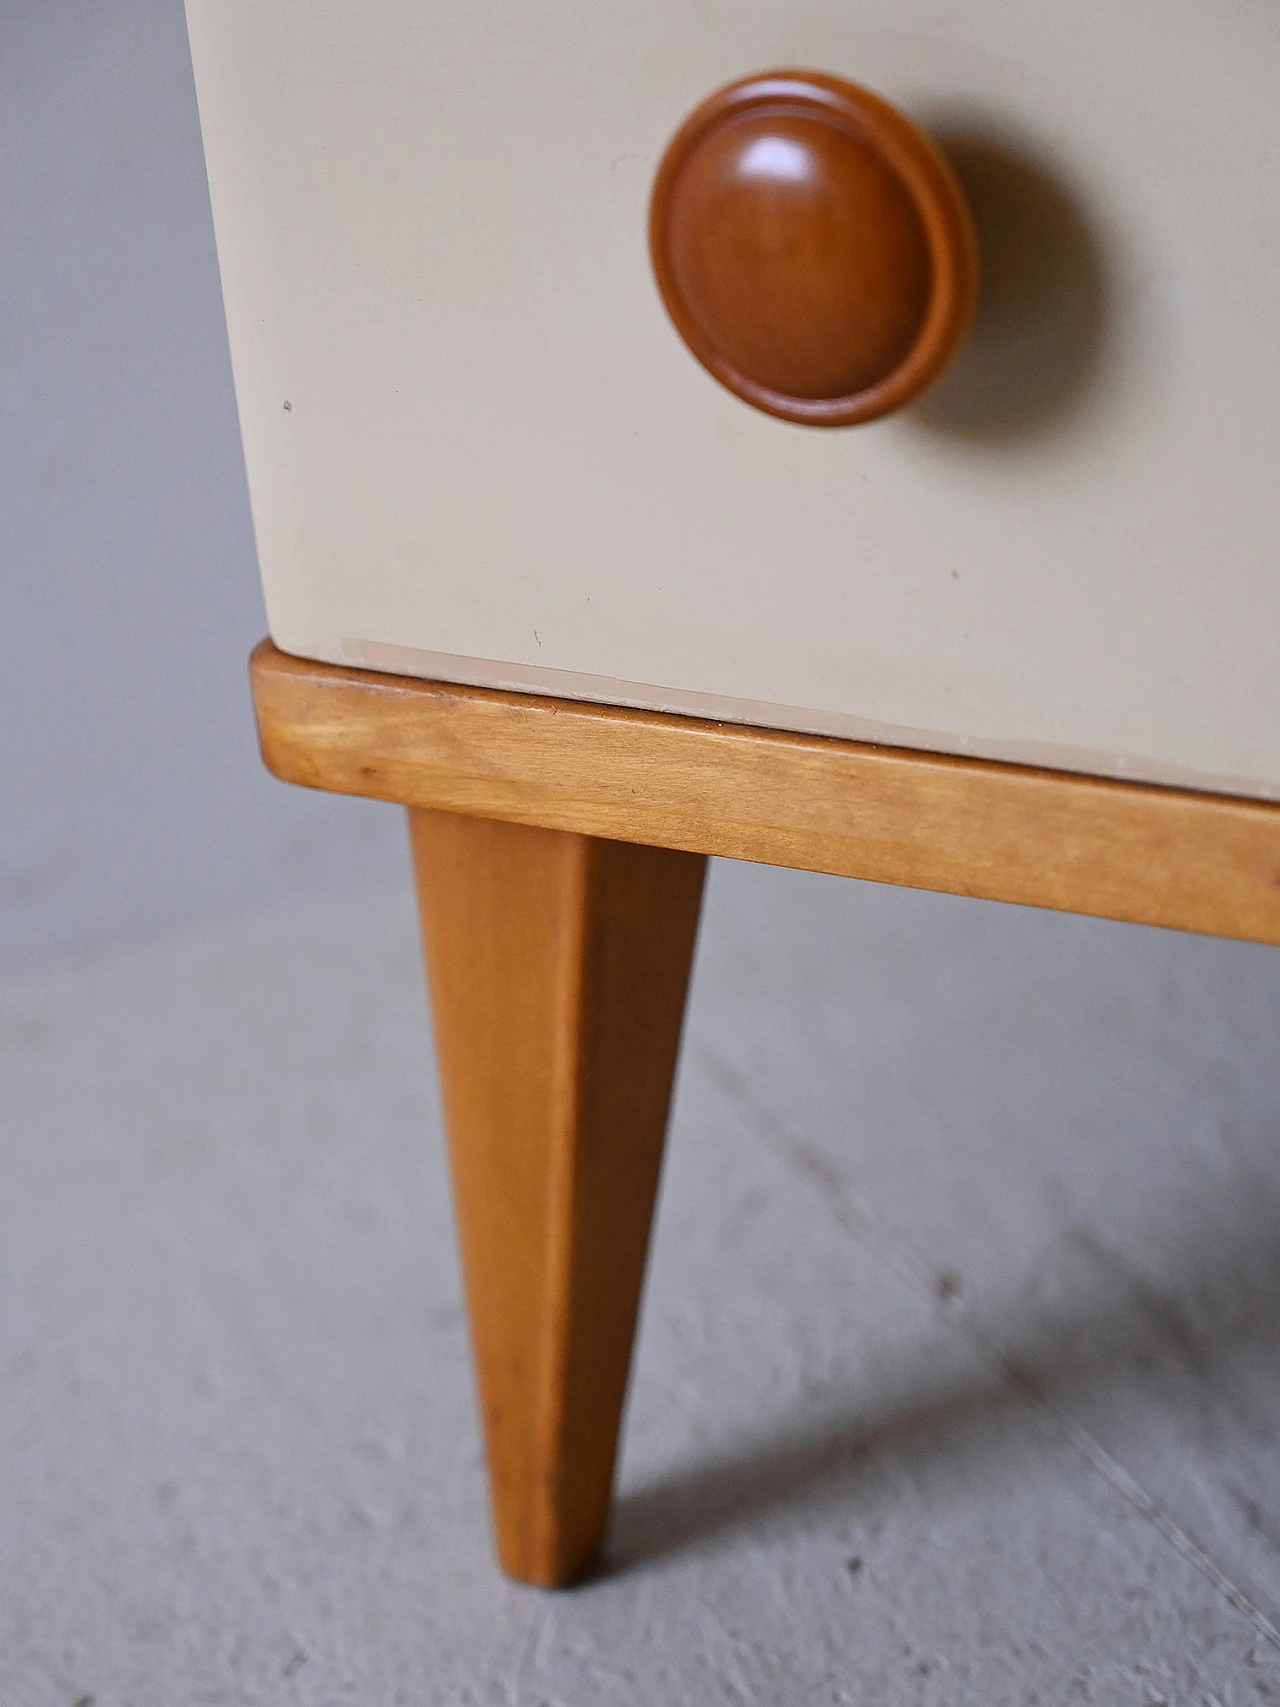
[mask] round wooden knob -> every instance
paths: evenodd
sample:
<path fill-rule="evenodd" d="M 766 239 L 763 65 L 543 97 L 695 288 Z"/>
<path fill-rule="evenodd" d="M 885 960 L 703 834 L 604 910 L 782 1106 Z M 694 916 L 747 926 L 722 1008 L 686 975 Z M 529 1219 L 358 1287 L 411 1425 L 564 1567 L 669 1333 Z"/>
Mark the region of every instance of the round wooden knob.
<path fill-rule="evenodd" d="M 810 425 L 848 426 L 880 417 L 912 401 L 940 375 L 965 337 L 977 294 L 977 250 L 967 203 L 951 169 L 933 142 L 899 111 L 861 87 L 814 72 L 780 71 L 746 78 L 718 92 L 696 109 L 673 138 L 659 167 L 651 202 L 650 245 L 659 288 L 677 329 L 700 362 L 735 394 L 768 413 Z"/>

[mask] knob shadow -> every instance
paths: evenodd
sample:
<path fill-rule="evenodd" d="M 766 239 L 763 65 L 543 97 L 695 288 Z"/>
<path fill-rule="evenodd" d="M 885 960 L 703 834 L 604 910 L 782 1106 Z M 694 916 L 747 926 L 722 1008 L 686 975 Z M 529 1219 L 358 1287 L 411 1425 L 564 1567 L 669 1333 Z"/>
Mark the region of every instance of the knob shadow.
<path fill-rule="evenodd" d="M 972 209 L 978 237 L 982 275 L 978 308 L 969 338 L 950 371 L 912 411 L 913 422 L 932 433 L 996 449 L 1035 440 L 1063 427 L 1081 408 L 1100 379 L 1112 312 L 1113 290 L 1104 246 L 1082 203 L 1065 180 L 1033 148 L 981 124 L 936 121 L 931 130 L 960 179 Z"/>

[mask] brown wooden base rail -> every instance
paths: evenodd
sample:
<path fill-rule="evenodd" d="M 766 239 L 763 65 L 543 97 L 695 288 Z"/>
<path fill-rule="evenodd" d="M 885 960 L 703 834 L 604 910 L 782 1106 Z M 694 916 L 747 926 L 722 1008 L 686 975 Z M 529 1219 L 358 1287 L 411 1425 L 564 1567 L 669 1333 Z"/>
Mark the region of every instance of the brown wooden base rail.
<path fill-rule="evenodd" d="M 613 1469 L 707 854 L 1280 944 L 1280 805 L 344 669 L 291 658 L 263 641 L 250 662 L 264 760 L 282 780 L 408 806 L 499 1553 L 512 1577 L 550 1587 L 574 1580 L 598 1549 L 607 1524 Z"/>

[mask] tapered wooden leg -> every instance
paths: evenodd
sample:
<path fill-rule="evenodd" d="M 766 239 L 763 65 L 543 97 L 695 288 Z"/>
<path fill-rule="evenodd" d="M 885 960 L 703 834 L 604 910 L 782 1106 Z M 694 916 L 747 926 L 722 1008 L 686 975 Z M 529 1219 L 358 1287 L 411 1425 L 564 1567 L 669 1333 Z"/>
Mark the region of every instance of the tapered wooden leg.
<path fill-rule="evenodd" d="M 608 1518 L 614 1464 L 706 862 L 696 855 L 417 809 L 409 813 L 499 1555 L 510 1576 L 546 1587 L 568 1583 L 583 1570 L 601 1543 Z"/>

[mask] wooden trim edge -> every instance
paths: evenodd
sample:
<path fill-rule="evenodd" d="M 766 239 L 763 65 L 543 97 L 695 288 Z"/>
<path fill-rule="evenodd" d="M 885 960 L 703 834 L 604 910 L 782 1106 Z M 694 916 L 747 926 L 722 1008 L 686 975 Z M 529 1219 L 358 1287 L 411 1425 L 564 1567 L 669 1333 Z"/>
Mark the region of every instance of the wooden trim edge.
<path fill-rule="evenodd" d="M 264 761 L 277 778 L 318 789 L 650 845 L 1280 945 L 1280 804 L 614 707 L 399 677 L 296 659 L 264 640 L 251 656 L 250 672 Z"/>

